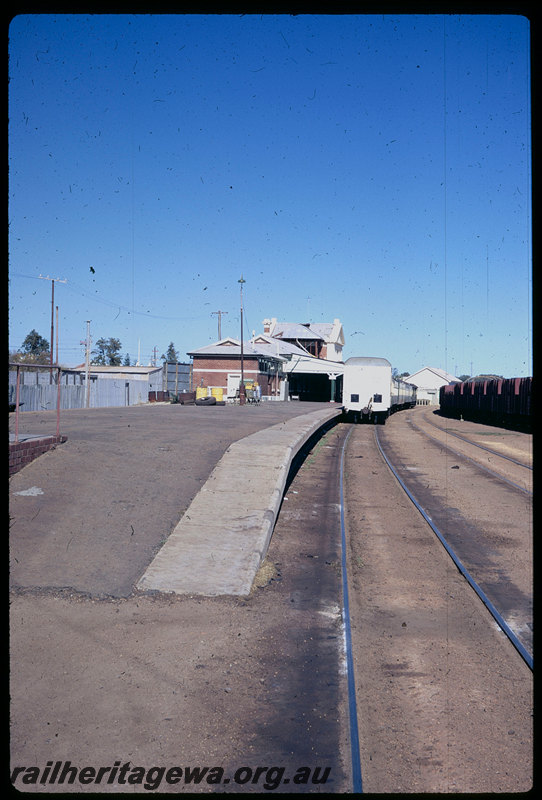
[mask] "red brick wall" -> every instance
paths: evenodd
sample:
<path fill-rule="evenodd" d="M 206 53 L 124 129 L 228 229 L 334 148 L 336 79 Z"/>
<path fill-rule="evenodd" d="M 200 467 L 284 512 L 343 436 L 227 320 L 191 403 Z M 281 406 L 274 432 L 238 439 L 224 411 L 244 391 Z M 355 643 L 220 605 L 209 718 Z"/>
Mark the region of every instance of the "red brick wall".
<path fill-rule="evenodd" d="M 11 475 L 17 472 L 40 455 L 52 449 L 57 445 L 66 441 L 68 437 L 55 435 L 38 439 L 10 443 L 9 452 L 9 474 Z"/>
<path fill-rule="evenodd" d="M 194 357 L 193 362 L 193 369 L 214 369 L 224 370 L 226 373 L 240 370 L 240 358 L 220 358 L 198 357 Z M 244 366 L 248 369 L 258 369 L 258 363 L 257 359 L 245 357 L 244 358 Z"/>
<path fill-rule="evenodd" d="M 194 357 L 193 364 L 193 388 L 194 390 L 203 384 L 204 387 L 222 387 L 225 391 L 227 388 L 227 376 L 229 372 L 239 372 L 241 367 L 239 358 L 216 358 Z M 249 358 L 244 358 L 243 370 L 247 379 L 258 379 L 259 376 L 257 359 Z"/>

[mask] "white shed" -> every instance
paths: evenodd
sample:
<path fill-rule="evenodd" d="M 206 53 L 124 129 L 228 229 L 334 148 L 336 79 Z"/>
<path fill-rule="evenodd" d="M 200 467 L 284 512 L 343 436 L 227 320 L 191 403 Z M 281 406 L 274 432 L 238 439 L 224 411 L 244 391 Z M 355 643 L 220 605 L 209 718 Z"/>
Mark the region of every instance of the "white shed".
<path fill-rule="evenodd" d="M 447 385 L 453 382 L 459 382 L 459 379 L 439 368 L 428 367 L 424 367 L 411 375 L 402 379 L 417 387 L 417 405 L 439 405 L 439 393 L 441 386 Z"/>

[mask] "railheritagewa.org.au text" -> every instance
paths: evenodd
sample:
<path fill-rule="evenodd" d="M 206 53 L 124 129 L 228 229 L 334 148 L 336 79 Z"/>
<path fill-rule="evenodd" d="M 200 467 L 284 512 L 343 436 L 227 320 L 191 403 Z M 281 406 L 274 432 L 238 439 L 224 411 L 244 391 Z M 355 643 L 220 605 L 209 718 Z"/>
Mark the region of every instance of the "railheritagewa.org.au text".
<path fill-rule="evenodd" d="M 112 766 L 77 766 L 68 761 L 48 761 L 45 767 L 29 766 L 15 766 L 11 773 L 12 784 L 21 788 L 30 785 L 50 786 L 55 785 L 112 785 L 128 787 L 138 785 L 149 791 L 157 791 L 161 786 L 177 784 L 219 786 L 231 784 L 240 786 L 250 784 L 256 788 L 271 791 L 282 785 L 323 785 L 330 779 L 331 767 L 310 767 L 306 766 L 291 770 L 278 766 L 240 766 L 231 773 L 218 766 L 184 766 L 156 766 L 146 767 L 136 766 L 129 762 L 115 761 Z"/>

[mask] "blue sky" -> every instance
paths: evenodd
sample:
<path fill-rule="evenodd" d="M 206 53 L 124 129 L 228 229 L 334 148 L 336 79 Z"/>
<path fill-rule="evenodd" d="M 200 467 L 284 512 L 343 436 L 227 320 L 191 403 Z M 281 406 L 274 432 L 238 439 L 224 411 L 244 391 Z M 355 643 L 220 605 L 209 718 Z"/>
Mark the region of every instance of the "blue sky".
<path fill-rule="evenodd" d="M 9 345 L 16 350 L 32 328 L 50 340 L 51 283 L 39 275 L 68 281 L 55 284 L 55 303 L 59 308 L 59 361 L 70 366 L 83 362 L 87 319 L 93 339 L 117 337 L 133 362 L 163 355 L 172 340 L 183 361 L 188 352 L 218 339 L 218 310 L 222 311 L 222 336 L 240 335 L 240 275 L 246 280 L 243 290 L 245 332 L 261 332 L 264 317 L 300 322 L 342 320 L 346 341 L 344 356 L 385 356 L 401 373 L 435 365 L 456 374 L 497 373 L 508 377 L 532 374 L 530 34 L 528 18 L 511 15 L 79 15 L 37 15 L 16 16 L 10 25 L 9 150 Z"/>

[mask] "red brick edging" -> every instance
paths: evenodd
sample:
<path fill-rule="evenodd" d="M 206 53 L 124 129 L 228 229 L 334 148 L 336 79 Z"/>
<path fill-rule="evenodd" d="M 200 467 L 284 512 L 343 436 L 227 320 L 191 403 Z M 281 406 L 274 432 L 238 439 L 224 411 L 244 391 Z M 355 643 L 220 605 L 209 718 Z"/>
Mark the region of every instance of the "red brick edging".
<path fill-rule="evenodd" d="M 9 474 L 11 475 L 17 472 L 40 455 L 56 447 L 56 445 L 63 443 L 67 440 L 67 436 L 60 435 L 60 436 L 53 435 L 46 437 L 17 442 L 11 442 L 9 446 Z"/>

